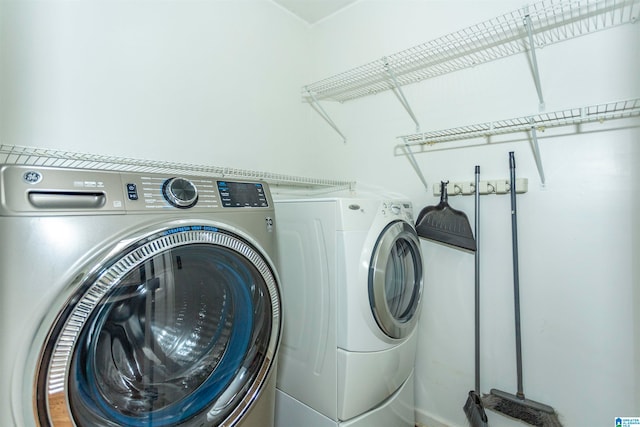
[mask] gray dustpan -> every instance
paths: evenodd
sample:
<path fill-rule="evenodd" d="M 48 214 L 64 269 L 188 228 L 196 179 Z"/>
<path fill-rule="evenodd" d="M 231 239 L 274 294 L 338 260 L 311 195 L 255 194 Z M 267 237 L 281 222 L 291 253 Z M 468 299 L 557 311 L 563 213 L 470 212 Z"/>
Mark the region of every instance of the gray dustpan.
<path fill-rule="evenodd" d="M 471 251 L 476 251 L 476 245 L 469 221 L 465 213 L 451 208 L 448 203 L 447 182 L 441 181 L 441 197 L 439 205 L 425 207 L 420 213 L 416 222 L 416 231 L 420 237 Z"/>

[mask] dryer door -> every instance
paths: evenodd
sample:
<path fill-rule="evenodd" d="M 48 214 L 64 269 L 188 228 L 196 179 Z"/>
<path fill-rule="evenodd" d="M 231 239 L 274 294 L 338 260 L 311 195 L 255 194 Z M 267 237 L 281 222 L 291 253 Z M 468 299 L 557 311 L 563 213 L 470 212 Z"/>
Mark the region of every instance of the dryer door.
<path fill-rule="evenodd" d="M 404 221 L 396 221 L 388 225 L 380 235 L 372 253 L 368 277 L 370 305 L 377 323 L 383 332 L 390 337 L 396 339 L 402 339 L 410 334 L 418 320 L 418 311 L 422 290 L 422 259 L 419 241 L 416 231 L 410 224 Z"/>
<path fill-rule="evenodd" d="M 59 314 L 43 350 L 37 376 L 37 393 L 34 404 L 41 426 L 232 426 L 238 423 L 257 396 L 272 367 L 280 330 L 280 302 L 274 273 L 266 259 L 250 243 L 238 236 L 209 226 L 199 225 L 165 229 L 127 245 L 95 267 Z"/>

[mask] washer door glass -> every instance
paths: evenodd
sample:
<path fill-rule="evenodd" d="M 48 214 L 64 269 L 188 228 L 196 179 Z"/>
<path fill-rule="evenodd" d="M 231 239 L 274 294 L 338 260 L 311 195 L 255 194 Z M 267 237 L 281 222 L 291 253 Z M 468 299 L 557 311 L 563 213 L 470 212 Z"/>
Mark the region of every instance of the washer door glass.
<path fill-rule="evenodd" d="M 380 235 L 374 249 L 369 268 L 369 295 L 371 308 L 377 323 L 383 332 L 391 338 L 400 339 L 410 334 L 418 320 L 417 312 L 422 291 L 422 260 L 418 236 L 411 225 L 403 221 L 397 221 L 388 225 Z"/>
<path fill-rule="evenodd" d="M 120 258 L 108 262 L 99 274 L 80 287 L 82 291 L 61 314 L 52 334 L 53 344 L 45 350 L 37 394 L 45 394 L 46 406 L 37 401 L 41 424 L 89 426 L 139 426 L 216 425 L 233 418 L 239 419 L 247 409 L 271 366 L 279 331 L 279 302 L 273 274 L 263 257 L 241 238 L 210 227 L 183 227 L 164 231 L 127 249 Z"/>

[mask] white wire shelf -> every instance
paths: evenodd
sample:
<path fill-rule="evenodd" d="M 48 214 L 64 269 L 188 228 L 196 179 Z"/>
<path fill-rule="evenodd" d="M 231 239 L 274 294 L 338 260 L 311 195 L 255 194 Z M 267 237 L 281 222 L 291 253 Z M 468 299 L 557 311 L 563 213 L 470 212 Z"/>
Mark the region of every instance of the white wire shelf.
<path fill-rule="evenodd" d="M 538 48 L 623 24 L 636 22 L 640 14 L 640 0 L 543 0 L 498 17 L 382 58 L 372 62 L 306 86 L 302 88 L 303 100 L 312 104 L 323 99 L 342 102 L 374 94 L 451 72 L 520 53 L 533 51 Z"/>
<path fill-rule="evenodd" d="M 161 173 L 209 176 L 227 179 L 231 178 L 263 181 L 272 184 L 290 186 L 355 188 L 355 182 L 312 178 L 225 167 L 179 163 L 177 162 L 155 161 L 66 151 L 2 144 L 0 148 L 0 165 L 22 165 L 82 169 L 128 172 L 149 173 Z"/>
<path fill-rule="evenodd" d="M 395 150 L 404 152 L 408 157 L 421 177 L 421 173 L 414 160 L 414 151 L 431 151 L 424 148 L 439 143 L 466 140 L 477 138 L 487 138 L 496 135 L 520 132 L 530 132 L 534 157 L 542 185 L 546 184 L 544 170 L 538 143 L 537 132 L 549 128 L 597 122 L 603 122 L 609 120 L 636 117 L 640 116 L 640 98 L 632 99 L 588 106 L 535 115 L 470 125 L 447 129 L 401 136 L 397 138 L 404 140 L 402 144 L 398 144 Z M 420 146 L 420 150 L 415 150 L 414 146 Z"/>
<path fill-rule="evenodd" d="M 631 117 L 640 115 L 640 98 L 625 100 L 576 108 L 541 114 L 469 125 L 453 128 L 406 135 L 397 137 L 405 142 L 402 147 L 421 145 L 429 145 L 450 141 L 463 140 L 524 131 L 529 131 L 533 128 L 539 131 L 554 127 L 579 124 Z"/>

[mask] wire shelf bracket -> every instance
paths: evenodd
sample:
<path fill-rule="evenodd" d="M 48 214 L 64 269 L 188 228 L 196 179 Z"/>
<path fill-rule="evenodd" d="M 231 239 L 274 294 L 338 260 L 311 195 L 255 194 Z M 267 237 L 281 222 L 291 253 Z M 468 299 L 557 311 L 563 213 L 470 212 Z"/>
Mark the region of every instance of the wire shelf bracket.
<path fill-rule="evenodd" d="M 530 133 L 531 131 L 533 154 L 536 165 L 540 179 L 542 185 L 545 185 L 545 177 L 539 147 L 537 135 L 537 130 L 534 124 L 532 122 Z M 533 120 L 530 121 L 533 122 Z"/>
<path fill-rule="evenodd" d="M 545 107 L 541 84 L 539 71 L 533 34 L 531 18 L 530 14 L 528 12 L 528 7 L 524 8 L 527 12 L 527 13 L 524 19 L 524 23 L 526 28 L 529 44 L 529 55 L 531 62 L 534 80 L 539 102 L 539 111 L 543 111 Z"/>
<path fill-rule="evenodd" d="M 538 141 L 538 132 L 551 128 L 597 122 L 603 122 L 607 120 L 640 117 L 640 98 L 631 99 L 580 107 L 529 116 L 476 124 L 440 130 L 401 136 L 396 137 L 404 142 L 395 147 L 405 152 L 410 151 L 413 156 L 416 147 L 420 147 L 422 152 L 429 152 L 423 148 L 442 143 L 469 140 L 479 138 L 489 138 L 493 136 L 521 132 L 528 132 L 531 136 L 533 153 L 541 182 L 545 185 L 545 176 Z"/>
<path fill-rule="evenodd" d="M 390 82 L 390 88 L 415 124 L 416 126 L 416 132 L 420 132 L 420 124 L 400 85 L 392 68 L 386 60 L 386 58 L 382 58 L 385 60 L 384 68 L 386 75 Z M 344 143 L 348 142 L 346 138 L 322 106 L 316 96 L 305 86 L 306 97 L 312 107 L 342 138 Z M 414 167 L 418 166 L 414 163 Z"/>
<path fill-rule="evenodd" d="M 415 124 L 416 126 L 416 132 L 420 132 L 420 125 L 400 85 L 399 85 L 395 74 L 385 58 L 385 70 L 390 79 L 392 80 L 393 84 L 392 90 Z M 410 162 L 416 173 L 423 184 L 427 192 L 429 191 L 428 184 L 414 155 L 410 148 L 406 146 L 405 151 Z"/>
<path fill-rule="evenodd" d="M 420 126 L 419 122 L 414 113 L 407 99 L 404 94 L 400 85 L 392 68 L 385 57 L 383 59 L 385 63 L 384 67 L 385 71 L 391 80 L 393 84 L 391 88 L 394 93 L 413 121 L 416 126 L 416 132 L 420 132 Z"/>
<path fill-rule="evenodd" d="M 324 109 L 316 97 L 309 89 L 305 87 L 308 97 L 310 101 L 309 102 L 312 107 L 341 137 L 344 143 L 348 142 L 346 138 L 335 123 Z"/>

